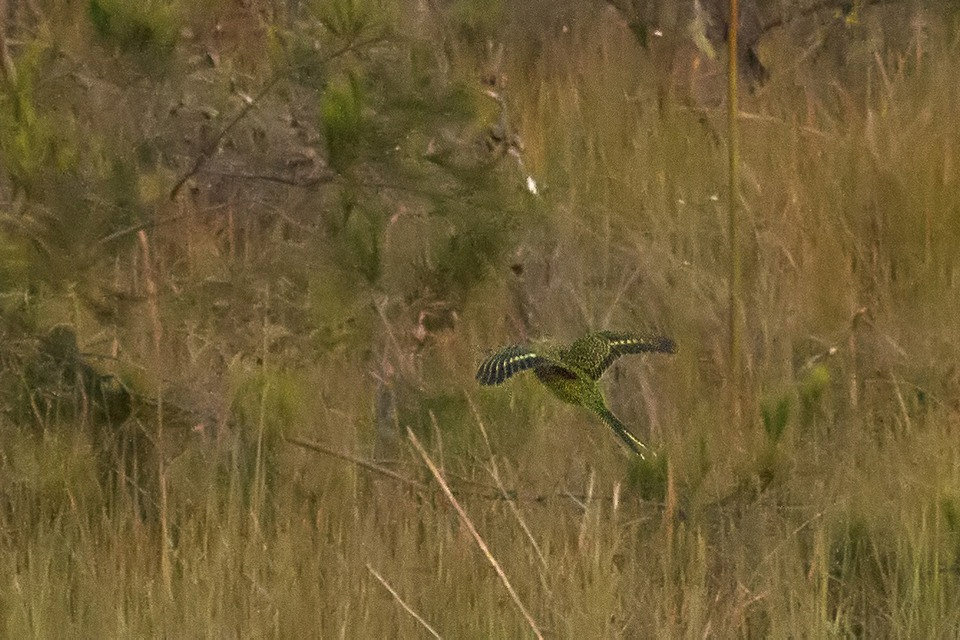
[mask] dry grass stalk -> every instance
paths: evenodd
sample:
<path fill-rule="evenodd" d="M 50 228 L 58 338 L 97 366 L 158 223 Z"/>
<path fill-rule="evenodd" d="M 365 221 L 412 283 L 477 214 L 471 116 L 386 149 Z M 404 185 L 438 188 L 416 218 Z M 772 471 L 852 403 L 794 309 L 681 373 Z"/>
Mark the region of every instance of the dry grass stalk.
<path fill-rule="evenodd" d="M 412 617 L 428 632 L 435 638 L 440 639 L 441 637 L 437 631 L 428 623 L 409 605 L 408 605 L 392 586 L 367 562 L 366 568 L 394 598 L 407 613 Z"/>
<path fill-rule="evenodd" d="M 163 402 L 162 385 L 158 383 L 156 446 L 160 508 L 161 548 L 160 560 L 163 583 L 168 597 L 173 598 L 172 583 L 172 567 L 170 557 L 170 545 L 166 467 L 163 444 Z M 140 230 L 137 234 L 143 268 L 143 276 L 152 327 L 155 365 L 159 366 L 163 333 L 159 310 L 158 291 L 148 236 L 145 230 Z"/>
<path fill-rule="evenodd" d="M 543 569 L 547 569 L 547 563 L 540 547 L 525 520 L 515 500 L 506 489 L 501 480 L 498 467 L 485 426 L 473 401 L 468 395 L 467 400 L 477 422 L 488 451 L 490 463 L 489 471 L 499 491 L 515 516 L 523 532 L 529 541 Z M 545 577 L 541 571 L 541 578 Z"/>
<path fill-rule="evenodd" d="M 729 269 L 729 296 L 728 307 L 730 373 L 731 395 L 731 420 L 734 427 L 739 428 L 741 413 L 741 356 L 742 344 L 741 325 L 738 313 L 742 286 L 742 265 L 739 250 L 739 149 L 737 67 L 739 7 L 738 0 L 729 0 L 728 41 L 728 70 L 727 115 L 728 137 L 728 227 L 730 256 Z"/>
<path fill-rule="evenodd" d="M 340 451 L 318 442 L 308 440 L 293 436 L 288 436 L 284 439 L 290 444 L 308 450 L 346 461 L 383 476 L 388 477 L 402 484 L 417 489 L 427 488 L 421 483 L 406 477 L 387 468 L 349 453 Z"/>
<path fill-rule="evenodd" d="M 538 639 L 542 640 L 543 636 L 538 625 L 520 599 L 502 568 L 477 530 L 468 515 L 456 499 L 440 472 L 418 439 L 409 427 L 407 427 L 408 437 L 422 459 L 437 481 L 446 497 L 457 512 L 460 518 L 504 585 L 513 601 L 529 625 L 534 634 Z"/>

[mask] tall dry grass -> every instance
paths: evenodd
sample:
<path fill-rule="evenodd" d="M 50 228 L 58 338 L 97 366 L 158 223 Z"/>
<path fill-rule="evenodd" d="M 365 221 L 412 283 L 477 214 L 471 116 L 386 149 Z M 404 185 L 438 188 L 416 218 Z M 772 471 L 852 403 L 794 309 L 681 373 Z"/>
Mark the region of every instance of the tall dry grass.
<path fill-rule="evenodd" d="M 670 486 L 644 498 L 629 462 L 608 432 L 579 412 L 556 404 L 530 379 L 488 392 L 475 387 L 472 367 L 482 350 L 512 338 L 507 311 L 512 274 L 505 266 L 469 302 L 456 327 L 413 357 L 425 388 L 447 394 L 422 432 L 427 454 L 465 512 L 460 518 L 400 429 L 377 463 L 417 483 L 403 483 L 375 469 L 270 439 L 276 431 L 323 443 L 365 461 L 383 451 L 375 433 L 372 383 L 361 354 L 341 353 L 308 367 L 223 385 L 224 402 L 238 406 L 259 435 L 252 466 L 230 454 L 250 443 L 197 428 L 161 466 L 166 492 L 162 529 L 123 493 L 105 496 L 95 487 L 95 455 L 82 434 L 63 425 L 37 440 L 4 428 L 0 522 L 0 627 L 5 637 L 300 637 L 420 637 L 526 637 L 534 625 L 549 637 L 956 636 L 960 631 L 960 415 L 958 250 L 960 237 L 959 44 L 936 29 L 908 55 L 879 47 L 854 59 L 853 82 L 838 83 L 814 62 L 793 67 L 798 51 L 775 39 L 767 52 L 779 74 L 740 105 L 745 327 L 742 355 L 748 386 L 742 428 L 732 429 L 725 406 L 727 235 L 726 152 L 717 135 L 724 112 L 685 96 L 658 94 L 657 73 L 611 14 L 596 14 L 544 42 L 538 62 L 505 60 L 510 101 L 524 138 L 525 164 L 544 187 L 543 221 L 522 243 L 543 269 L 528 269 L 537 330 L 571 337 L 589 328 L 659 326 L 677 337 L 676 358 L 623 361 L 610 374 L 606 389 L 617 412 L 671 460 Z M 478 549 L 468 519 L 515 590 L 515 599 Z M 782 402 L 790 408 L 783 424 L 763 423 L 763 410 Z"/>

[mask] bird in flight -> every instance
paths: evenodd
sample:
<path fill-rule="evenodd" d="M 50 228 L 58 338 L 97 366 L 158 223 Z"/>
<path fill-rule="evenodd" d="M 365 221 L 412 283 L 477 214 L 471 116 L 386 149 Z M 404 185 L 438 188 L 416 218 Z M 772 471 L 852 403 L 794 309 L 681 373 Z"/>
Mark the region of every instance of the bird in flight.
<path fill-rule="evenodd" d="M 599 331 L 582 336 L 568 347 L 553 345 L 514 345 L 505 347 L 485 360 L 478 369 L 476 379 L 483 385 L 499 385 L 515 374 L 531 369 L 543 385 L 562 401 L 585 408 L 599 415 L 632 451 L 643 459 L 656 454 L 631 433 L 621 421 L 614 416 L 607 406 L 597 381 L 614 360 L 623 355 L 647 352 L 674 353 L 676 349 L 675 342 L 670 337 L 609 331 Z"/>

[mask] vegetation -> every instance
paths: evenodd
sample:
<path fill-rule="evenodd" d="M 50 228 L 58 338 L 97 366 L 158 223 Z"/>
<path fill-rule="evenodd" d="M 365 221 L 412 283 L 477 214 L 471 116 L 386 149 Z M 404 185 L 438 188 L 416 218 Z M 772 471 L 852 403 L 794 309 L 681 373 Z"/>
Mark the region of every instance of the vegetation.
<path fill-rule="evenodd" d="M 0 32 L 0 631 L 4 637 L 223 636 L 462 637 L 863 636 L 952 637 L 960 634 L 960 138 L 960 12 L 942 2 L 811 2 L 789 14 L 762 15 L 766 4 L 741 1 L 739 128 L 739 250 L 729 253 L 723 13 L 717 3 L 578 1 L 381 0 L 68 2 L 7 0 Z M 532 376 L 517 377 L 509 390 L 480 388 L 473 374 L 495 347 L 550 335 L 564 340 L 602 329 L 664 333 L 676 339 L 677 355 L 610 368 L 609 407 L 641 440 L 661 452 L 656 466 L 632 461 L 602 424 L 551 397 Z M 734 257 L 742 268 L 740 364 L 731 380 L 727 278 Z M 739 389 L 740 417 L 729 413 L 732 383 Z"/>

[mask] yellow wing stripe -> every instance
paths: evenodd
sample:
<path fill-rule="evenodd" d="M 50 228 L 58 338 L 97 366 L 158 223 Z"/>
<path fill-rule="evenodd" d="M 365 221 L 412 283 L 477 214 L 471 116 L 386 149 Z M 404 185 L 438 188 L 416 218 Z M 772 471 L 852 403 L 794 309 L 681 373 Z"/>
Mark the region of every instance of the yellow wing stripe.
<path fill-rule="evenodd" d="M 542 358 L 539 354 L 529 351 L 527 347 L 519 346 L 512 346 L 504 349 L 490 357 L 481 364 L 477 372 L 476 378 L 481 384 L 488 385 L 500 384 L 515 374 L 535 366 Z"/>
<path fill-rule="evenodd" d="M 595 365 L 588 369 L 588 374 L 594 379 L 598 379 L 613 361 L 625 354 L 647 352 L 674 353 L 676 349 L 675 342 L 667 336 L 651 334 L 647 335 L 631 335 L 617 332 L 601 331 L 589 335 L 600 338 L 603 342 L 605 353 L 597 353 L 598 359 Z"/>

